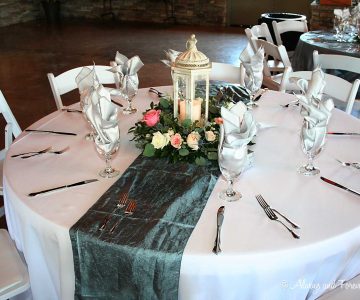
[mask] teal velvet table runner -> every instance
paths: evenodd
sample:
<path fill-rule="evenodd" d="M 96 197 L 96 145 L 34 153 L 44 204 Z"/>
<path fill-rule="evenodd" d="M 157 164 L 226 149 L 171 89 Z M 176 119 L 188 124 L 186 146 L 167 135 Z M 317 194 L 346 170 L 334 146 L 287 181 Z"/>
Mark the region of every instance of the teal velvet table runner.
<path fill-rule="evenodd" d="M 177 299 L 182 254 L 189 238 L 203 210 L 220 173 L 217 169 L 211 169 L 189 164 L 169 164 L 166 160 L 138 157 L 119 179 L 115 183 L 85 214 L 70 230 L 70 235 L 73 251 L 76 281 L 75 282 L 75 298 L 80 299 Z M 136 201 L 137 206 L 133 215 L 127 217 L 124 212 L 125 208 L 120 209 L 115 206 L 124 193 L 128 193 L 128 198 Z M 99 230 L 107 216 L 111 216 L 104 230 Z M 116 222 L 120 222 L 111 234 L 110 230 Z"/>

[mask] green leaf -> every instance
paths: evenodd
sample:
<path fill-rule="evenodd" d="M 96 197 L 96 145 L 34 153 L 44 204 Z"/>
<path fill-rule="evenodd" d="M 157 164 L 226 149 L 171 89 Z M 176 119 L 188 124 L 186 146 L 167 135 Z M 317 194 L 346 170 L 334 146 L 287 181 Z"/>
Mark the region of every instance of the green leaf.
<path fill-rule="evenodd" d="M 161 98 L 160 100 L 160 104 L 164 109 L 165 107 L 165 109 L 169 107 L 169 103 L 167 99 L 163 98 Z"/>
<path fill-rule="evenodd" d="M 148 144 L 147 143 L 143 152 L 143 155 L 147 157 L 151 157 L 154 156 L 155 152 L 155 148 L 154 148 L 153 144 L 149 143 Z"/>
<path fill-rule="evenodd" d="M 204 157 L 199 157 L 195 159 L 195 163 L 200 166 L 204 166 L 206 165 L 206 161 Z"/>
<path fill-rule="evenodd" d="M 189 150 L 185 149 L 183 149 L 183 148 L 179 150 L 179 155 L 181 156 L 185 156 L 189 155 Z"/>
<path fill-rule="evenodd" d="M 207 155 L 208 159 L 211 160 L 216 160 L 218 159 L 218 155 L 217 152 L 208 152 Z"/>
<path fill-rule="evenodd" d="M 190 119 L 185 119 L 182 123 L 183 127 L 187 128 L 191 127 L 192 123 Z"/>

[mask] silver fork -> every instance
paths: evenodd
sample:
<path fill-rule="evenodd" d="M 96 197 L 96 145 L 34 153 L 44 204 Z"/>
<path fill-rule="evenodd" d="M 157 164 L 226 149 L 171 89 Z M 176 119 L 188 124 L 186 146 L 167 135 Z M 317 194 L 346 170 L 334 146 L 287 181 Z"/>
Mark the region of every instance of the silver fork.
<path fill-rule="evenodd" d="M 131 200 L 125 210 L 125 214 L 128 215 L 132 215 L 134 212 L 136 208 L 136 202 L 133 200 Z"/>
<path fill-rule="evenodd" d="M 21 156 L 22 159 L 26 159 L 31 157 L 43 154 L 48 152 L 53 148 L 51 147 L 48 148 L 41 151 L 39 151 L 35 153 L 29 155 Z"/>
<path fill-rule="evenodd" d="M 301 237 L 297 234 L 285 224 L 280 220 L 278 218 L 276 215 L 266 203 L 262 196 L 261 195 L 257 195 L 255 196 L 258 202 L 265 212 L 266 214 L 271 220 L 276 221 L 280 223 L 291 233 L 294 238 L 298 239 Z"/>
<path fill-rule="evenodd" d="M 351 166 L 359 170 L 360 170 L 360 163 L 354 162 L 354 163 L 339 161 L 341 160 L 336 159 L 341 165 L 346 166 Z"/>
<path fill-rule="evenodd" d="M 13 157 L 17 157 L 25 155 L 34 154 L 36 154 L 40 152 L 43 153 L 48 151 L 52 149 L 51 145 L 50 147 L 44 149 L 39 151 L 33 151 L 17 154 L 10 156 Z"/>
<path fill-rule="evenodd" d="M 59 154 L 61 154 L 65 152 L 71 148 L 69 146 L 61 150 L 55 151 L 50 151 L 40 152 L 25 156 L 20 157 L 23 159 L 24 159 L 39 155 L 46 153 Z"/>

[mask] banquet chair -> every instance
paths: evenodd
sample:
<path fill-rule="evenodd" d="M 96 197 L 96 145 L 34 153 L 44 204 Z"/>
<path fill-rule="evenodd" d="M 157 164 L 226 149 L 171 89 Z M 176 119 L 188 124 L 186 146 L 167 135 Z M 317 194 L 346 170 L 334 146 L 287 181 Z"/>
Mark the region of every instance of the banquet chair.
<path fill-rule="evenodd" d="M 323 94 L 331 98 L 335 101 L 340 101 L 346 105 L 345 110 L 346 113 L 351 114 L 353 107 L 355 99 L 356 94 L 359 87 L 360 81 L 359 79 L 356 79 L 353 84 L 341 78 L 331 74 L 324 73 L 324 79 L 326 83 L 325 88 L 324 86 Z M 296 83 L 301 78 L 309 81 L 312 75 L 312 71 L 300 71 L 296 72 L 292 72 L 287 75 L 285 84 L 282 88 L 281 92 L 288 91 L 300 91 L 300 89 Z"/>
<path fill-rule="evenodd" d="M 78 75 L 83 67 L 79 67 L 64 72 L 55 77 L 53 73 L 47 74 L 53 94 L 56 103 L 57 109 L 62 109 L 63 105 L 61 95 L 65 94 L 77 88 L 77 85 L 75 81 L 76 76 Z M 97 65 L 96 64 L 95 69 L 96 73 L 99 79 L 100 83 L 105 84 L 115 84 L 115 77 L 113 73 L 109 71 L 110 67 L 111 66 Z M 86 66 L 91 69 L 95 66 Z"/>
<path fill-rule="evenodd" d="M 286 20 L 288 21 L 283 21 L 279 22 L 273 21 L 272 24 L 274 31 L 275 36 L 277 45 L 283 45 L 283 41 L 281 37 L 282 34 L 286 32 L 301 32 L 303 33 L 308 32 L 307 22 L 306 21 L 302 21 Z M 292 55 L 293 57 L 294 51 L 288 51 L 288 55 L 291 59 Z"/>
<path fill-rule="evenodd" d="M 281 45 L 277 46 L 273 44 L 266 41 L 257 39 L 253 39 L 255 43 L 257 49 L 263 46 L 265 54 L 263 74 L 263 85 L 270 89 L 279 91 L 283 91 L 288 75 L 292 70 L 291 64 L 286 51 L 285 47 Z M 282 64 L 284 66 L 278 70 L 282 73 L 273 74 L 271 69 L 266 58 L 269 55 L 273 57 L 275 61 Z"/>
<path fill-rule="evenodd" d="M 242 84 L 244 83 L 244 80 L 245 72 L 238 66 L 233 65 L 229 64 L 216 62 L 212 62 L 212 69 L 210 75 L 210 80 L 224 81 L 229 83 Z"/>
<path fill-rule="evenodd" d="M 313 60 L 314 66 L 319 66 L 326 72 L 330 70 L 340 70 L 360 74 L 360 58 L 343 55 L 329 54 L 319 54 L 317 50 L 313 51 Z M 351 84 L 352 88 L 347 90 L 348 93 L 346 97 L 348 103 L 345 111 L 349 113 L 350 107 L 354 106 L 354 101 L 356 97 L 359 88 L 360 80 L 355 78 L 355 81 Z M 332 85 L 333 93 L 338 94 L 341 92 L 339 87 Z M 348 82 L 344 79 L 344 84 L 349 86 Z M 340 96 L 338 100 L 343 100 Z M 334 97 L 338 98 L 335 94 Z"/>
<path fill-rule="evenodd" d="M 29 278 L 27 268 L 25 264 L 21 258 L 15 246 L 8 233 L 5 229 L 0 229 L 0 296 L 0 300 L 8 299 L 26 291 L 30 286 Z"/>
<path fill-rule="evenodd" d="M 256 46 L 254 42 L 253 42 L 251 38 L 254 37 L 258 39 L 260 38 L 264 38 L 267 41 L 271 43 L 274 43 L 270 32 L 267 24 L 265 23 L 260 24 L 262 25 L 255 25 L 250 28 L 246 28 L 245 31 L 245 33 L 248 39 L 250 44 L 253 49 L 253 51 L 256 51 Z"/>
<path fill-rule="evenodd" d="M 3 195 L 3 162 L 5 158 L 7 150 L 8 150 L 12 142 L 13 138 L 19 136 L 21 132 L 20 127 L 13 114 L 3 94 L 0 89 L 0 110 L 7 124 L 5 127 L 5 148 L 0 151 L 0 181 L 1 179 L 0 186 L 0 195 Z M 0 217 L 4 216 L 4 207 L 0 207 Z"/>

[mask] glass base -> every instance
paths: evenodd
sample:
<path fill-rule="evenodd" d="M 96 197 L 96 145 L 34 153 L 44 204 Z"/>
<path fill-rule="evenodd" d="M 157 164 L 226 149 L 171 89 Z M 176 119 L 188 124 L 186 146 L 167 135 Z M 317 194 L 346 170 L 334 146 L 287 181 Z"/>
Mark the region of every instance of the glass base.
<path fill-rule="evenodd" d="M 91 132 L 85 135 L 85 140 L 90 141 L 94 141 L 95 140 L 95 136 L 93 132 Z"/>
<path fill-rule="evenodd" d="M 136 108 L 128 107 L 129 108 L 124 108 L 122 112 L 123 114 L 127 115 L 132 114 L 137 112 L 137 109 Z"/>
<path fill-rule="evenodd" d="M 299 173 L 306 176 L 311 176 L 316 175 L 320 173 L 320 171 L 319 169 L 314 167 L 314 166 L 305 165 L 301 167 L 298 170 Z"/>
<path fill-rule="evenodd" d="M 242 196 L 240 192 L 234 190 L 233 193 L 229 194 L 226 189 L 223 191 L 219 193 L 219 198 L 223 200 L 230 202 L 236 201 L 242 198 Z"/>
<path fill-rule="evenodd" d="M 252 101 L 250 101 L 246 104 L 247 108 L 251 109 L 259 106 L 258 105 L 256 102 L 255 102 L 251 100 Z"/>
<path fill-rule="evenodd" d="M 112 178 L 117 176 L 121 173 L 119 171 L 112 168 L 108 169 L 109 168 L 105 168 L 105 169 L 99 172 L 99 175 L 104 178 Z"/>

